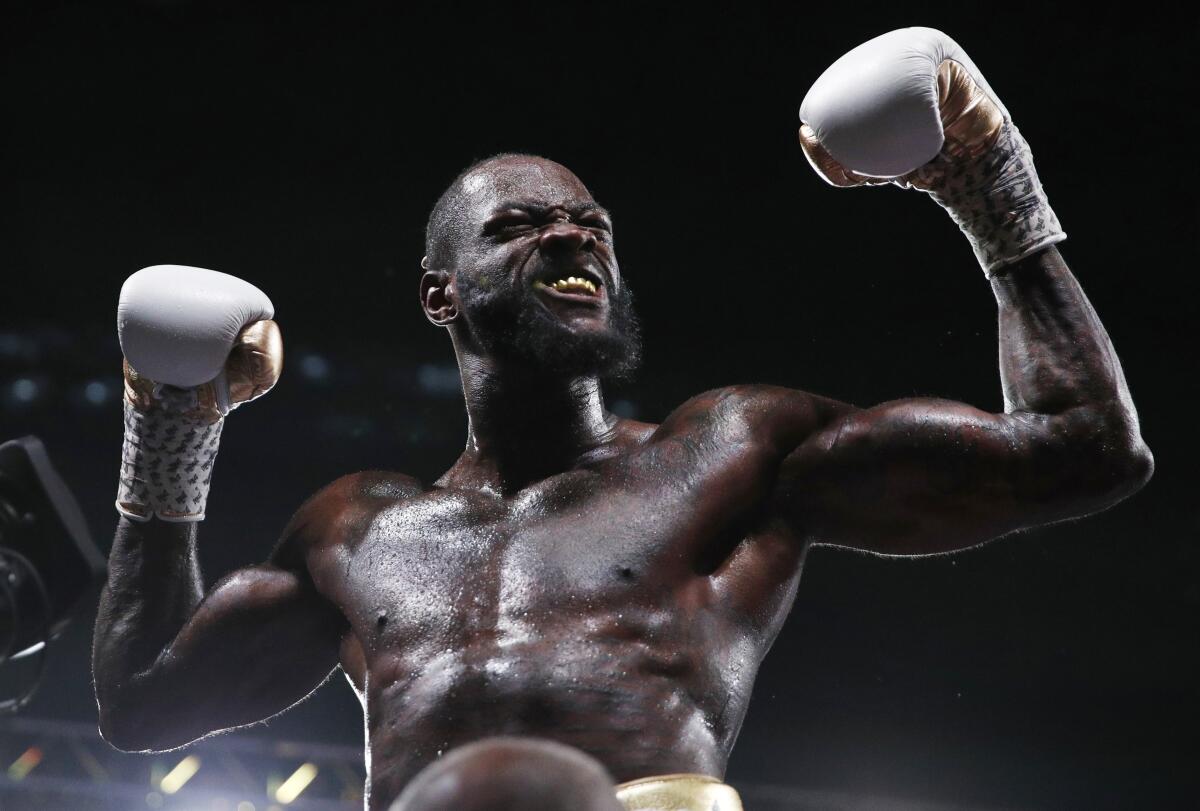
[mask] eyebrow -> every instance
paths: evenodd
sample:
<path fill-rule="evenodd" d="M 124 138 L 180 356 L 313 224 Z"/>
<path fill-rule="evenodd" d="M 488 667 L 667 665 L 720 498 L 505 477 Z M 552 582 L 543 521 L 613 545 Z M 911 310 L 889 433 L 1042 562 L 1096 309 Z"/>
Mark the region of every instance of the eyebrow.
<path fill-rule="evenodd" d="M 582 201 L 574 204 L 566 205 L 552 204 L 543 200 L 532 200 L 528 199 L 520 200 L 515 199 L 503 201 L 494 207 L 490 216 L 506 210 L 515 209 L 528 211 L 535 214 L 542 214 L 554 208 L 562 208 L 573 214 L 583 214 L 593 212 L 599 213 L 611 221 L 612 216 L 605 208 L 593 201 Z"/>

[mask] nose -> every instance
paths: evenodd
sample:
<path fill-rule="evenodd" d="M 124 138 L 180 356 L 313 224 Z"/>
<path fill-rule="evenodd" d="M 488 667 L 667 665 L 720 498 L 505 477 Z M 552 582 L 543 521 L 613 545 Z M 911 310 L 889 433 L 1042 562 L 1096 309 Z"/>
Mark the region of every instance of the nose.
<path fill-rule="evenodd" d="M 592 252 L 596 245 L 596 238 L 589 230 L 569 222 L 557 222 L 546 227 L 542 232 L 539 242 L 540 249 L 546 254 L 567 254 L 575 252 Z"/>

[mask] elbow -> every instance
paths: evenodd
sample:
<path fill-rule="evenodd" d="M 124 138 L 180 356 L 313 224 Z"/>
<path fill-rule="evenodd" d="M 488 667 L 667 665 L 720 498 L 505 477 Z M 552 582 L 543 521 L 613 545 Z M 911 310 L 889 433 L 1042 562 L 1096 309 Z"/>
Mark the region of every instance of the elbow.
<path fill-rule="evenodd" d="M 116 721 L 112 719 L 105 720 L 102 715 L 99 727 L 101 738 L 111 746 L 119 751 L 129 753 L 154 753 L 170 751 L 187 745 L 202 736 L 189 737 L 185 736 L 171 736 L 160 726 L 131 722 L 124 720 Z"/>
<path fill-rule="evenodd" d="M 1147 484 L 1153 476 L 1155 468 L 1155 462 L 1153 453 L 1138 433 L 1135 444 L 1123 453 L 1122 472 L 1122 478 L 1128 491 L 1127 495 L 1131 495 L 1139 490 Z"/>
<path fill-rule="evenodd" d="M 1073 518 L 1107 509 L 1140 491 L 1153 476 L 1155 465 L 1154 455 L 1141 435 L 1136 414 L 1126 403 L 1112 402 L 1072 410 L 1057 420 L 1052 439 L 1043 448 L 1048 454 L 1044 460 L 1055 459 L 1044 469 L 1051 474 L 1043 482 L 1051 485 L 1052 499 Z"/>
<path fill-rule="evenodd" d="M 161 752 L 176 749 L 189 743 L 200 736 L 190 738 L 176 734 L 177 730 L 173 730 L 166 715 L 149 716 L 146 712 L 132 710 L 128 704 L 123 706 L 118 702 L 100 700 L 99 705 L 99 733 L 108 744 L 121 752 Z"/>
<path fill-rule="evenodd" d="M 99 732 L 103 740 L 116 749 L 123 752 L 139 752 L 158 751 L 146 734 L 146 726 L 125 714 L 117 713 L 102 706 L 99 717 Z"/>
<path fill-rule="evenodd" d="M 1142 489 L 1153 477 L 1155 466 L 1154 455 L 1141 435 L 1136 417 L 1124 417 L 1106 422 L 1101 433 L 1101 440 L 1094 445 L 1095 454 L 1092 460 L 1101 496 L 1108 506 L 1114 505 Z"/>
<path fill-rule="evenodd" d="M 1138 487 L 1144 486 L 1152 478 L 1155 468 L 1155 461 L 1154 456 L 1148 445 L 1141 436 L 1140 431 L 1135 429 L 1133 433 L 1135 438 L 1134 451 L 1136 458 L 1136 471 L 1139 477 Z"/>
<path fill-rule="evenodd" d="M 137 716 L 136 709 L 143 703 L 131 694 L 130 683 L 120 684 L 114 683 L 112 679 L 106 678 L 99 668 L 95 668 L 93 676 L 94 694 L 98 711 L 98 729 L 101 737 L 106 743 L 123 752 L 149 751 L 151 747 L 139 734 L 146 727 Z"/>

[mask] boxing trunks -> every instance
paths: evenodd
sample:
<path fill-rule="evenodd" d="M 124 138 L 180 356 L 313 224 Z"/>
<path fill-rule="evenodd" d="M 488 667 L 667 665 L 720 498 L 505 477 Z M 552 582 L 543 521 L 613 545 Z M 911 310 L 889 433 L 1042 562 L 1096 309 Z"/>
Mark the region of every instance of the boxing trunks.
<path fill-rule="evenodd" d="M 669 774 L 643 778 L 620 784 L 616 786 L 616 797 L 627 811 L 744 811 L 739 795 L 732 787 L 711 776 L 696 774 Z"/>

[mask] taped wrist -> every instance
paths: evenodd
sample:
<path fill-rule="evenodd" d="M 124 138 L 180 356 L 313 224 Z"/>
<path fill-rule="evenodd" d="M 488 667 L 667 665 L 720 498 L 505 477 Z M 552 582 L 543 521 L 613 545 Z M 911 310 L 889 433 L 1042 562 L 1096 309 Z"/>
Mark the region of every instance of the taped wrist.
<path fill-rule="evenodd" d="M 988 278 L 997 270 L 1048 246 L 1064 240 L 1067 236 L 1050 206 L 1035 169 L 1030 148 L 1011 119 L 1006 119 L 994 147 L 971 163 L 962 166 L 943 153 L 906 177 L 910 185 L 926 190 L 949 213 L 969 240 L 976 257 Z"/>
<path fill-rule="evenodd" d="M 193 522 L 203 520 L 210 482 L 224 420 L 205 422 L 187 418 L 186 412 L 194 410 L 195 390 L 176 390 L 156 400 L 153 407 L 143 412 L 124 399 L 124 439 L 116 508 L 119 513 L 133 520 L 145 522 L 153 516 L 168 522 Z"/>

